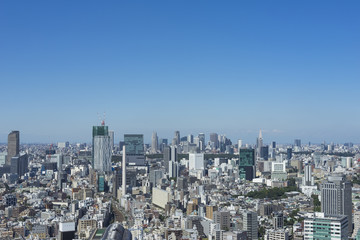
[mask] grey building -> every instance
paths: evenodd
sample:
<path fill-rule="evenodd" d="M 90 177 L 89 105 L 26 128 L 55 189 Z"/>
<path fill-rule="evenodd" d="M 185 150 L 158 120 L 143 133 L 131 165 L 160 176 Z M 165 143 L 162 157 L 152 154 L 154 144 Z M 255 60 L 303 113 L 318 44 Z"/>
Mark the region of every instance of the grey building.
<path fill-rule="evenodd" d="M 156 132 L 153 132 L 151 142 L 151 153 L 155 154 L 156 152 L 157 154 L 158 146 L 158 137 Z"/>
<path fill-rule="evenodd" d="M 213 213 L 213 217 L 214 223 L 216 223 L 220 225 L 221 230 L 229 231 L 230 229 L 230 212 L 226 211 L 217 211 Z"/>
<path fill-rule="evenodd" d="M 25 174 L 28 170 L 28 155 L 26 154 L 24 155 L 17 155 L 11 158 L 10 171 L 10 173 L 16 173 L 19 177 Z"/>
<path fill-rule="evenodd" d="M 6 194 L 3 198 L 3 204 L 6 206 L 16 206 L 17 200 L 16 196 L 13 194 Z"/>
<path fill-rule="evenodd" d="M 247 232 L 247 236 L 249 240 L 257 240 L 258 238 L 258 228 L 257 213 L 255 212 L 247 211 L 243 213 L 243 230 Z"/>
<path fill-rule="evenodd" d="M 325 216 L 341 215 L 345 215 L 348 217 L 349 227 L 348 229 L 350 234 L 352 231 L 352 192 L 351 183 L 347 181 L 343 175 L 330 175 L 327 181 L 324 181 L 321 185 L 321 209 Z"/>
<path fill-rule="evenodd" d="M 274 212 L 273 214 L 272 212 L 273 221 L 273 225 L 274 229 L 276 229 L 283 228 L 284 226 L 284 217 L 282 212 Z"/>
<path fill-rule="evenodd" d="M 180 132 L 179 131 L 175 131 L 175 134 L 173 143 L 176 143 L 174 144 L 172 145 L 176 145 L 180 144 Z"/>
<path fill-rule="evenodd" d="M 20 135 L 19 131 L 12 131 L 8 136 L 8 151 L 6 164 L 9 165 L 11 165 L 11 161 L 12 157 L 13 157 L 19 154 L 19 141 Z"/>
<path fill-rule="evenodd" d="M 151 170 L 150 169 L 149 180 L 153 187 L 157 187 L 155 186 L 160 182 L 160 178 L 161 180 L 163 176 L 163 170 L 158 169 L 156 170 Z"/>
<path fill-rule="evenodd" d="M 210 142 L 214 143 L 214 146 L 216 150 L 219 146 L 218 134 L 216 133 L 210 133 Z"/>
<path fill-rule="evenodd" d="M 163 156 L 165 169 L 166 173 L 169 173 L 169 162 L 171 158 L 171 150 L 170 146 L 166 146 L 165 148 L 164 146 Z"/>

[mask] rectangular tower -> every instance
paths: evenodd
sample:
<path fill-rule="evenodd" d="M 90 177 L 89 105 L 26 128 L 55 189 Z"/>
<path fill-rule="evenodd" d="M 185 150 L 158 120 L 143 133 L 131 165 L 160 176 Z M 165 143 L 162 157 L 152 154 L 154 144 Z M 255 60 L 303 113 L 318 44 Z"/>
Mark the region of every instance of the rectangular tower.
<path fill-rule="evenodd" d="M 19 154 L 19 139 L 20 135 L 19 131 L 12 131 L 8 136 L 8 151 L 6 165 L 11 165 L 11 158 Z"/>
<path fill-rule="evenodd" d="M 127 163 L 131 163 L 137 165 L 144 165 L 145 163 L 144 148 L 144 141 L 143 134 L 125 134 L 124 137 L 124 144 L 126 147 L 126 159 Z"/>
<path fill-rule="evenodd" d="M 321 209 L 325 216 L 340 215 L 345 215 L 348 217 L 349 227 L 349 233 L 353 232 L 352 231 L 352 192 L 351 183 L 347 181 L 343 175 L 334 175 L 327 177 L 329 179 L 321 184 Z"/>
<path fill-rule="evenodd" d="M 240 179 L 251 181 L 255 176 L 255 153 L 254 149 L 250 149 L 242 148 L 240 149 L 239 160 L 239 175 Z"/>

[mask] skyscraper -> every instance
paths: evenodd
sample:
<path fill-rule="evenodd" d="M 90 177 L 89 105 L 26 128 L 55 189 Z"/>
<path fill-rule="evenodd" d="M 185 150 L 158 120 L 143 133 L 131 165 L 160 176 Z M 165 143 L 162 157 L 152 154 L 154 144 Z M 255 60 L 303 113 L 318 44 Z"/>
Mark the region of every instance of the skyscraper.
<path fill-rule="evenodd" d="M 219 146 L 218 134 L 216 133 L 210 133 L 210 143 L 211 141 L 214 145 L 214 147 L 216 150 Z"/>
<path fill-rule="evenodd" d="M 20 135 L 19 131 L 12 131 L 8 136 L 8 151 L 6 165 L 11 165 L 11 161 L 12 157 L 13 157 L 19 154 L 19 139 Z"/>
<path fill-rule="evenodd" d="M 178 177 L 179 173 L 179 166 L 177 160 L 177 147 L 175 146 L 171 146 L 170 149 L 170 153 L 169 170 L 169 177 L 171 178 Z"/>
<path fill-rule="evenodd" d="M 295 139 L 294 142 L 294 146 L 299 147 L 301 147 L 301 139 Z"/>
<path fill-rule="evenodd" d="M 152 135 L 151 146 L 151 153 L 155 154 L 156 152 L 157 154 L 158 146 L 158 139 L 156 131 L 155 133 L 154 131 Z"/>
<path fill-rule="evenodd" d="M 179 131 L 175 131 L 175 137 L 174 135 L 175 145 L 181 144 L 180 143 L 180 132 Z"/>
<path fill-rule="evenodd" d="M 24 155 L 17 155 L 13 157 L 12 157 L 11 161 L 10 168 L 11 173 L 15 173 L 20 177 L 26 173 L 27 171 L 28 173 L 28 155 L 26 154 Z"/>
<path fill-rule="evenodd" d="M 110 130 L 109 129 L 110 142 L 110 146 L 111 152 L 114 148 L 114 131 Z"/>
<path fill-rule="evenodd" d="M 126 159 L 127 163 L 133 163 L 137 165 L 144 165 L 145 163 L 144 150 L 144 139 L 142 134 L 124 134 L 124 143 L 126 147 Z"/>
<path fill-rule="evenodd" d="M 312 175 L 312 165 L 309 163 L 308 162 L 305 166 L 304 170 L 303 185 L 304 186 L 313 186 L 314 184 L 314 177 Z"/>
<path fill-rule="evenodd" d="M 110 136 L 99 136 L 99 135 L 94 137 L 94 169 L 99 170 L 97 171 L 110 172 L 111 170 L 111 152 L 110 145 L 111 147 L 110 140 Z"/>
<path fill-rule="evenodd" d="M 287 151 L 287 160 L 291 160 L 292 156 L 292 148 L 288 148 Z"/>
<path fill-rule="evenodd" d="M 321 209 L 325 216 L 338 215 L 345 215 L 348 217 L 349 227 L 349 233 L 353 232 L 352 231 L 352 192 L 351 183 L 347 181 L 343 175 L 330 175 L 327 180 L 321 184 Z"/>
<path fill-rule="evenodd" d="M 257 139 L 256 148 L 256 158 L 260 158 L 261 156 L 261 149 L 263 145 L 262 131 L 260 129 L 259 131 L 259 135 Z"/>
<path fill-rule="evenodd" d="M 269 152 L 269 147 L 267 146 L 262 146 L 260 149 L 260 158 L 265 159 L 263 160 L 268 160 Z"/>
<path fill-rule="evenodd" d="M 189 134 L 187 138 L 187 140 L 189 143 L 193 143 L 194 139 L 193 135 L 191 134 Z"/>
<path fill-rule="evenodd" d="M 247 211 L 243 213 L 243 228 L 247 233 L 247 239 L 252 240 L 257 240 L 258 238 L 258 228 L 257 213 L 255 212 Z"/>
<path fill-rule="evenodd" d="M 205 135 L 204 133 L 200 133 L 198 134 L 199 142 L 200 148 L 199 146 L 200 151 L 204 151 L 205 149 L 206 142 L 205 141 Z"/>
<path fill-rule="evenodd" d="M 252 181 L 255 176 L 255 153 L 254 149 L 250 149 L 242 148 L 240 149 L 239 158 L 239 177 L 241 178 L 239 179 Z"/>
<path fill-rule="evenodd" d="M 97 136 L 109 136 L 108 126 L 105 126 L 105 122 L 103 121 L 102 120 L 101 126 L 93 126 L 92 139 L 92 166 L 94 169 L 94 138 Z M 109 143 L 110 145 L 110 140 Z"/>
<path fill-rule="evenodd" d="M 163 156 L 165 169 L 166 173 L 169 173 L 169 163 L 171 155 L 171 150 L 170 146 L 165 146 L 163 152 Z"/>

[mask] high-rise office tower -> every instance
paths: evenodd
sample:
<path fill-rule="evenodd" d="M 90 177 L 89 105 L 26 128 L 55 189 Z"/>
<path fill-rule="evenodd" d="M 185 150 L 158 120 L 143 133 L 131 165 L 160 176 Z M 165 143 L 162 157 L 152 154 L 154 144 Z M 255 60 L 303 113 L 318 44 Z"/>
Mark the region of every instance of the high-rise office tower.
<path fill-rule="evenodd" d="M 143 135 L 141 134 L 125 134 L 124 137 L 124 143 L 126 147 L 126 159 L 127 163 L 133 163 L 137 165 L 144 165 L 145 163 L 144 148 L 144 142 Z"/>
<path fill-rule="evenodd" d="M 181 144 L 180 143 L 180 132 L 179 131 L 175 131 L 175 136 L 174 137 L 175 141 L 175 145 Z"/>
<path fill-rule="evenodd" d="M 271 145 L 270 157 L 274 159 L 275 159 L 276 155 L 276 143 L 274 140 Z"/>
<path fill-rule="evenodd" d="M 239 158 L 239 177 L 241 178 L 239 179 L 252 181 L 255 176 L 255 153 L 254 149 L 250 149 L 242 148 L 240 149 Z"/>
<path fill-rule="evenodd" d="M 171 146 L 170 148 L 170 152 L 169 169 L 169 178 L 178 177 L 179 173 L 179 166 L 177 160 L 177 150 L 176 146 Z"/>
<path fill-rule="evenodd" d="M 94 150 L 94 169 L 105 172 L 111 172 L 111 151 L 110 136 L 101 136 L 99 135 L 94 137 L 93 142 L 94 140 L 93 152 Z"/>
<path fill-rule="evenodd" d="M 187 138 L 187 140 L 189 143 L 193 143 L 194 139 L 193 140 L 193 135 L 191 134 L 189 134 Z"/>
<path fill-rule="evenodd" d="M 269 152 L 269 147 L 267 146 L 262 146 L 260 149 L 260 158 L 265 159 L 263 160 L 268 160 Z"/>
<path fill-rule="evenodd" d="M 11 165 L 11 161 L 12 157 L 13 157 L 19 154 L 19 141 L 20 135 L 19 131 L 12 131 L 8 136 L 8 151 L 6 165 Z"/>
<path fill-rule="evenodd" d="M 195 144 L 198 150 L 201 151 L 201 149 L 200 140 L 198 136 L 197 136 L 193 138 L 193 144 Z"/>
<path fill-rule="evenodd" d="M 103 121 L 102 120 L 101 126 L 93 126 L 92 137 L 92 166 L 94 169 L 94 138 L 97 136 L 109 136 L 108 126 L 105 126 L 105 122 Z M 110 145 L 110 140 L 109 143 Z M 109 147 L 110 149 L 110 146 Z"/>
<path fill-rule="evenodd" d="M 218 134 L 216 133 L 210 133 L 210 142 L 214 144 L 214 148 L 217 149 L 219 146 Z"/>
<path fill-rule="evenodd" d="M 261 149 L 263 145 L 263 141 L 262 132 L 260 128 L 259 133 L 259 135 L 257 139 L 256 148 L 256 158 L 260 158 L 261 156 Z"/>
<path fill-rule="evenodd" d="M 114 148 L 114 131 L 110 130 L 109 132 L 110 140 L 110 144 L 111 152 Z"/>
<path fill-rule="evenodd" d="M 205 149 L 206 141 L 205 143 L 206 139 L 205 141 L 205 135 L 204 133 L 200 133 L 198 134 L 200 149 L 199 147 L 200 151 L 204 151 Z"/>
<path fill-rule="evenodd" d="M 247 211 L 243 213 L 243 230 L 247 232 L 247 239 L 252 240 L 257 240 L 258 238 L 258 228 L 257 213 L 255 212 Z"/>
<path fill-rule="evenodd" d="M 166 146 L 165 148 L 164 146 L 163 156 L 165 169 L 166 173 L 169 173 L 169 164 L 171 157 L 171 148 L 170 146 Z"/>
<path fill-rule="evenodd" d="M 314 184 L 314 177 L 312 175 L 312 165 L 309 163 L 308 162 L 305 166 L 304 171 L 303 184 L 302 182 L 303 186 L 313 186 Z"/>
<path fill-rule="evenodd" d="M 294 146 L 299 147 L 301 147 L 301 139 L 295 139 L 294 142 Z"/>
<path fill-rule="evenodd" d="M 287 151 L 287 160 L 291 160 L 292 156 L 292 148 L 288 148 Z"/>
<path fill-rule="evenodd" d="M 242 147 L 242 141 L 240 138 L 238 141 L 238 152 L 240 152 L 240 150 Z"/>
<path fill-rule="evenodd" d="M 151 146 L 151 153 L 155 154 L 156 152 L 157 154 L 158 146 L 158 139 L 156 131 L 155 133 L 154 131 L 152 135 Z"/>
<path fill-rule="evenodd" d="M 348 217 L 349 227 L 349 235 L 352 231 L 352 192 L 351 183 L 347 181 L 343 175 L 330 175 L 327 181 L 324 181 L 321 185 L 321 209 L 325 216 L 338 215 L 345 215 Z"/>
<path fill-rule="evenodd" d="M 122 195 L 124 196 L 126 193 L 126 146 L 123 146 L 123 150 L 122 163 Z"/>
<path fill-rule="evenodd" d="M 159 148 L 160 152 L 163 152 L 164 151 L 164 147 L 168 145 L 168 139 L 159 139 L 159 143 L 158 150 Z"/>
<path fill-rule="evenodd" d="M 27 172 L 28 172 L 28 156 L 27 154 L 19 156 L 19 154 L 13 157 L 12 156 L 10 167 L 10 172 L 12 173 L 16 173 L 18 176 L 19 177 L 23 175 Z"/>

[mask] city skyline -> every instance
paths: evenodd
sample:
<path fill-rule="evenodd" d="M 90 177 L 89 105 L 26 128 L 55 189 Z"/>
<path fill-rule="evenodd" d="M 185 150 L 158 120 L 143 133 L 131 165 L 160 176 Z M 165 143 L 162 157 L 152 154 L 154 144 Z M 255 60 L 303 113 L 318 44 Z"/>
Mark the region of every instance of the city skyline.
<path fill-rule="evenodd" d="M 333 1 L 322 1 L 303 3 L 283 1 L 276 3 L 230 2 L 226 5 L 214 2 L 169 2 L 117 3 L 99 4 L 89 1 L 50 3 L 45 1 L 35 2 L 1 2 L 0 15 L 0 25 L 3 35 L 0 47 L 0 77 L 3 91 L 0 95 L 0 101 L 5 102 L 1 111 L 5 114 L 0 123 L 0 142 L 5 142 L 6 136 L 12 129 L 19 129 L 23 134 L 23 142 L 90 141 L 91 137 L 88 130 L 92 125 L 96 125 L 97 113 L 105 111 L 111 128 L 118 134 L 132 132 L 143 133 L 148 140 L 155 129 L 160 136 L 171 136 L 173 131 L 178 129 L 185 134 L 200 132 L 214 132 L 223 133 L 233 140 L 241 139 L 252 141 L 260 128 L 270 133 L 268 137 L 279 142 L 292 142 L 294 137 L 315 142 L 329 141 L 338 142 L 358 142 L 360 113 L 357 102 L 357 90 L 360 86 L 359 78 L 360 2 L 352 1 L 344 3 Z"/>
<path fill-rule="evenodd" d="M 324 139 L 318 138 L 317 140 L 307 139 L 303 139 L 296 136 L 283 138 L 275 136 L 280 132 L 276 129 L 272 130 L 260 129 L 236 131 L 236 129 L 232 132 L 240 132 L 241 135 L 227 134 L 223 132 L 215 131 L 210 131 L 184 132 L 180 130 L 180 138 L 186 137 L 190 134 L 197 136 L 200 134 L 205 134 L 205 146 L 210 140 L 210 134 L 215 133 L 219 136 L 225 136 L 232 141 L 233 144 L 237 144 L 238 140 L 242 140 L 242 144 L 247 144 L 256 146 L 257 142 L 257 138 L 260 130 L 265 134 L 264 145 L 270 146 L 274 141 L 278 144 L 295 145 L 294 141 L 300 139 L 303 145 L 314 144 L 323 144 L 324 142 L 327 144 L 333 143 L 334 144 L 341 144 L 348 143 L 359 144 L 358 140 L 353 141 L 349 140 L 339 141 L 334 141 L 330 139 Z M 43 136 L 44 141 L 36 141 L 32 139 L 33 135 L 25 133 L 18 129 L 15 131 L 21 131 L 22 136 L 20 144 L 51 144 L 60 142 L 79 143 L 92 143 L 91 129 L 93 126 L 90 126 L 90 133 L 88 132 L 83 135 L 86 137 L 71 139 L 68 137 L 60 138 L 54 137 L 50 132 L 47 136 Z M 165 132 L 163 130 L 160 135 L 159 132 L 155 130 L 150 130 L 142 132 L 136 130 L 132 131 L 125 131 L 119 132 L 113 129 L 107 124 L 105 124 L 109 127 L 109 131 L 114 132 L 114 142 L 117 146 L 120 141 L 124 141 L 124 135 L 131 134 L 140 134 L 144 136 L 144 143 L 151 146 L 152 142 L 152 135 L 155 131 L 158 136 L 158 142 L 162 139 L 167 139 L 170 145 L 175 131 L 170 130 Z M 6 134 L 0 134 L 0 144 L 7 144 L 7 137 L 10 132 L 16 130 L 11 130 Z M 100 123 L 94 126 L 100 126 Z"/>

